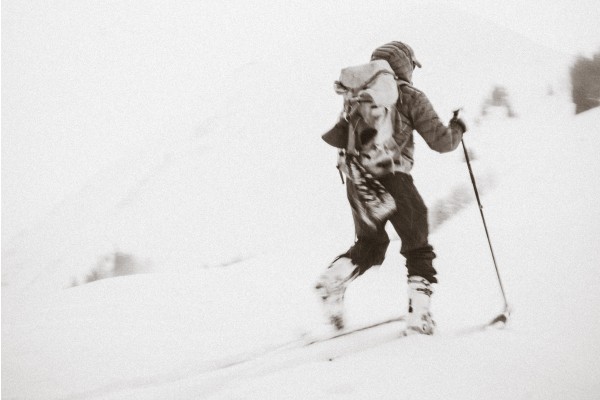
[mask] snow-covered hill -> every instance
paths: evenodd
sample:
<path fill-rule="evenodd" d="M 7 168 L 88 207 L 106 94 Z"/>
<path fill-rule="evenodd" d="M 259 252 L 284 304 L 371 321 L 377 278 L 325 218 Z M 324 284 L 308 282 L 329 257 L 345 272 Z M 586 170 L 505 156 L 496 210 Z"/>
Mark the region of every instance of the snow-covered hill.
<path fill-rule="evenodd" d="M 99 171 L 37 223 L 2 244 L 2 397 L 31 399 L 298 398 L 314 399 L 415 398 L 500 399 L 597 398 L 600 392 L 594 367 L 599 356 L 600 306 L 596 269 L 600 262 L 594 243 L 600 232 L 597 181 L 600 113 L 595 109 L 574 117 L 566 77 L 569 58 L 455 10 L 427 5 L 380 13 L 386 2 L 357 5 L 363 9 L 297 3 L 242 11 L 222 5 L 209 9 L 184 1 L 168 14 L 157 5 L 140 14 L 132 4 L 121 17 L 138 16 L 118 34 L 128 38 L 124 49 L 133 50 L 137 33 L 161 26 L 120 72 L 133 78 L 126 88 L 149 87 L 146 108 L 135 95 L 120 105 L 137 120 L 161 123 L 142 145 L 127 149 L 116 160 L 98 162 Z M 330 87 L 342 67 L 366 61 L 374 47 L 393 39 L 404 39 L 415 48 L 424 68 L 416 72 L 415 84 L 427 93 L 441 115 L 449 119 L 451 110 L 462 105 L 471 130 L 465 137 L 479 184 L 485 189 L 484 210 L 513 314 L 508 329 L 464 335 L 456 333 L 496 316 L 503 304 L 474 197 L 432 234 L 439 277 L 433 311 L 441 331 L 438 337 L 411 337 L 370 347 L 392 331 L 367 333 L 358 342 L 351 340 L 310 350 L 280 350 L 265 356 L 264 351 L 325 328 L 312 287 L 318 272 L 353 241 L 352 220 L 334 164 L 336 153 L 322 142 L 319 134 L 333 123 L 341 104 Z M 403 261 L 394 240 L 384 264 L 355 281 L 347 295 L 349 325 L 356 326 L 404 313 L 406 300 Z M 428 205 L 452 193 L 473 194 L 462 153 L 434 154 L 418 139 L 414 178 Z M 63 290 L 75 278 L 82 279 L 101 257 L 117 250 L 136 256 L 153 272 L 104 280 Z M 97 4 L 46 12 L 77 20 L 72 32 L 85 31 L 85 21 L 96 21 L 94 32 L 112 18 L 113 8 Z M 507 119 L 496 109 L 477 122 L 481 103 L 496 83 L 506 87 L 519 118 Z M 8 127 L 24 129 L 86 121 L 93 138 L 95 117 L 74 110 L 62 120 L 32 119 L 22 125 L 14 114 Z M 74 68 L 81 80 L 73 86 L 61 70 L 49 86 L 84 87 L 94 78 L 78 68 L 99 59 L 86 50 Z M 84 44 L 100 40 L 108 56 L 98 69 L 105 72 L 122 55 L 93 35 L 81 37 Z M 111 86 L 124 83 L 110 75 L 94 105 L 113 108 Z M 220 27 L 226 40 L 201 48 L 189 37 L 207 35 Z M 259 18 L 289 19 L 288 31 L 272 32 L 267 24 L 255 25 Z M 150 67 L 158 65 L 174 86 L 154 86 L 162 77 Z M 127 130 L 132 126 L 118 119 L 101 129 Z M 33 111 L 53 99 L 43 89 Z M 14 104 L 33 101 L 24 91 Z M 156 53 L 166 42 L 179 47 Z M 372 33 L 357 28 L 376 24 Z M 225 30 L 217 23 L 229 20 Z"/>
<path fill-rule="evenodd" d="M 451 9 L 420 5 L 407 14 L 398 9 L 382 16 L 369 6 L 340 14 L 324 5 L 321 11 L 297 3 L 290 8 L 270 8 L 276 18 L 290 18 L 289 31 L 272 35 L 267 26 L 259 29 L 251 22 L 229 27 L 219 42 L 204 41 L 202 50 L 185 38 L 205 32 L 192 21 L 211 21 L 200 6 L 182 5 L 164 16 L 154 9 L 147 19 L 132 19 L 133 26 L 145 32 L 154 18 L 173 29 L 136 39 L 121 31 L 127 42 L 111 51 L 108 44 L 92 36 L 81 21 L 69 29 L 88 33 L 82 40 L 91 45 L 97 42 L 111 57 L 128 59 L 124 52 L 139 40 L 150 51 L 162 40 L 147 41 L 155 35 L 183 46 L 174 58 L 160 50 L 147 63 L 157 63 L 164 75 L 152 73 L 134 61 L 122 66 L 134 85 L 146 85 L 145 90 L 159 90 L 170 81 L 174 88 L 189 85 L 183 93 L 170 87 L 158 104 L 169 103 L 162 111 L 155 110 L 154 94 L 145 98 L 131 97 L 132 110 L 124 105 L 122 111 L 133 118 L 154 120 L 163 115 L 159 130 L 141 123 L 134 131 L 118 118 L 101 132 L 108 142 L 114 133 L 134 137 L 147 128 L 145 143 L 120 153 L 107 152 L 87 161 L 86 168 L 98 163 L 98 171 L 41 219 L 17 235 L 2 241 L 3 284 L 6 290 L 33 293 L 61 288 L 87 275 L 99 258 L 118 250 L 137 257 L 155 269 L 172 271 L 220 264 L 229 260 L 244 259 L 275 249 L 344 245 L 354 236 L 344 203 L 344 192 L 334 167 L 335 154 L 318 137 L 336 119 L 341 100 L 329 89 L 343 66 L 366 62 L 373 47 L 399 37 L 413 45 L 425 67 L 415 73 L 415 84 L 429 95 L 443 119 L 450 119 L 452 109 L 462 106 L 472 125 L 494 84 L 505 85 L 517 112 L 528 113 L 532 96 L 546 91 L 549 84 L 565 96 L 567 57 L 531 43 L 513 33 Z M 430 203 L 452 191 L 458 179 L 457 156 L 440 156 L 426 150 L 420 142 L 415 177 L 431 182 L 419 186 Z M 51 117 L 66 125 L 89 127 L 85 134 L 93 139 L 98 133 L 92 123 L 98 118 L 84 112 L 77 117 L 59 110 Z M 74 9 L 64 11 L 91 20 L 94 33 L 116 11 L 108 6 L 89 6 L 95 18 Z M 35 100 L 36 104 L 52 103 L 53 97 L 43 91 L 32 97 L 9 83 L 10 105 Z M 96 78 L 78 67 L 78 84 L 60 71 L 48 85 L 77 86 Z M 10 125 L 28 132 L 54 128 L 43 114 L 34 128 L 30 119 Z M 214 15 L 231 15 L 250 20 L 257 17 L 252 10 L 225 10 L 215 6 Z M 378 29 L 366 35 L 347 21 L 378 21 Z M 112 109 L 114 102 L 112 90 L 95 98 L 95 106 Z M 119 87 L 122 81 L 109 73 L 105 85 Z M 29 66 L 15 78 L 26 79 L 33 67 Z M 85 51 L 80 63 L 97 60 Z M 76 96 L 65 109 L 82 106 Z M 62 32 L 60 26 L 50 25 L 47 30 Z M 455 167 L 455 174 L 438 174 Z M 239 41 L 225 41 L 239 33 Z M 122 11 L 133 17 L 135 9 Z M 99 63 L 94 70 L 109 68 Z M 347 240 L 340 241 L 338 228 Z M 290 32 L 305 31 L 301 37 Z M 217 57 L 210 64 L 205 57 Z"/>
<path fill-rule="evenodd" d="M 600 297 L 593 288 L 600 283 L 595 272 L 600 260 L 593 241 L 599 234 L 596 185 L 584 184 L 594 180 L 600 140 L 589 132 L 600 122 L 600 113 L 596 110 L 574 117 L 564 112 L 564 102 L 551 98 L 540 98 L 540 105 L 551 113 L 524 117 L 507 124 L 500 120 L 482 126 L 480 136 L 467 138 L 481 156 L 473 165 L 476 172 L 485 166 L 503 171 L 495 191 L 484 197 L 485 211 L 513 314 L 506 329 L 467 334 L 459 333 L 490 318 L 501 310 L 501 297 L 476 206 L 471 205 L 434 234 L 441 280 L 435 295 L 434 312 L 440 328 L 439 336 L 390 340 L 398 326 L 310 349 L 280 349 L 265 355 L 265 351 L 284 345 L 308 333 L 325 331 L 311 286 L 324 261 L 332 254 L 322 249 L 306 254 L 274 252 L 228 267 L 181 273 L 159 273 L 109 279 L 55 293 L 42 301 L 24 300 L 3 310 L 3 397 L 35 399 L 72 398 L 132 399 L 331 398 L 357 399 L 368 398 L 546 399 L 551 398 L 595 399 L 600 392 L 594 367 L 600 354 L 597 338 L 599 331 Z M 397 242 L 391 246 L 385 263 L 355 282 L 347 294 L 349 324 L 357 326 L 395 316 L 404 308 L 406 291 Z M 542 123 L 556 127 L 557 133 L 549 136 Z M 548 159 L 534 156 L 544 150 Z M 568 158 L 571 162 L 555 163 Z"/>

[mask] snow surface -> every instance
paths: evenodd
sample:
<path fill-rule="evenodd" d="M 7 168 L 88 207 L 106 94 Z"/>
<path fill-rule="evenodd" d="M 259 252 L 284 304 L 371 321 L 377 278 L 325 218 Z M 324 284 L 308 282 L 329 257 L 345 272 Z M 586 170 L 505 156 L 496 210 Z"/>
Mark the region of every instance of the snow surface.
<path fill-rule="evenodd" d="M 2 397 L 8 399 L 333 399 L 509 399 L 597 399 L 600 395 L 597 366 L 600 355 L 600 298 L 596 239 L 600 236 L 598 168 L 600 112 L 597 108 L 574 117 L 567 81 L 569 58 L 453 10 L 422 6 L 406 16 L 376 14 L 364 7 L 363 21 L 379 21 L 382 27 L 370 36 L 329 20 L 340 8 L 313 10 L 295 3 L 289 32 L 270 42 L 267 27 L 252 37 L 264 43 L 261 55 L 251 47 L 240 53 L 239 63 L 225 68 L 210 102 L 193 100 L 189 90 L 181 99 L 171 98 L 170 111 L 183 107 L 191 132 L 182 123 L 169 132 L 169 118 L 162 121 L 171 140 L 153 140 L 103 169 L 43 219 L 2 246 Z M 508 298 L 514 310 L 507 329 L 465 333 L 503 310 L 502 298 L 474 198 L 432 234 L 439 277 L 433 307 L 440 335 L 397 339 L 401 323 L 309 348 L 296 347 L 298 339 L 327 331 L 311 286 L 329 261 L 353 242 L 352 224 L 343 188 L 334 167 L 335 155 L 318 137 L 335 119 L 340 100 L 330 89 L 341 67 L 364 62 L 373 47 L 400 36 L 413 46 L 426 68 L 416 71 L 415 84 L 426 92 L 442 117 L 462 105 L 470 128 L 464 142 L 473 153 L 473 169 L 484 192 L 484 210 Z M 350 287 L 346 296 L 349 325 L 355 327 L 405 313 L 407 285 L 398 241 L 392 241 L 384 264 L 366 273 Z M 414 180 L 429 205 L 454 193 L 472 190 L 461 151 L 439 156 L 418 139 Z M 89 272 L 99 258 L 116 249 L 146 260 L 148 273 L 102 280 L 85 285 L 62 289 Z M 477 122 L 478 109 L 494 83 L 506 86 L 518 118 L 506 119 L 499 109 Z M 194 24 L 183 16 L 202 12 L 191 6 L 176 13 L 183 21 L 174 37 L 185 37 Z M 310 20 L 315 28 L 300 39 L 293 33 Z M 182 76 L 196 89 L 200 73 Z M 177 71 L 193 59 L 172 59 Z M 287 10 L 276 8 L 269 12 L 285 18 Z M 156 110 L 146 109 L 145 114 L 157 119 Z M 470 22 L 456 27 L 457 17 Z M 236 27 L 226 33 L 236 38 Z"/>
<path fill-rule="evenodd" d="M 440 279 L 433 308 L 441 333 L 436 337 L 412 337 L 384 342 L 391 332 L 360 338 L 357 352 L 344 353 L 357 344 L 351 340 L 307 351 L 280 351 L 245 364 L 235 364 L 261 355 L 264 350 L 300 337 L 304 333 L 325 331 L 311 285 L 332 251 L 264 255 L 227 267 L 179 273 L 157 273 L 109 279 L 55 293 L 42 301 L 24 300 L 3 309 L 3 398 L 102 398 L 111 399 L 156 398 L 312 398 L 448 398 L 535 399 L 562 398 L 594 399 L 600 393 L 597 372 L 600 295 L 594 289 L 600 282 L 596 270 L 599 262 L 594 239 L 598 237 L 597 186 L 581 184 L 594 181 L 599 139 L 588 133 L 600 120 L 597 109 L 576 117 L 565 114 L 563 101 L 547 98 L 539 100 L 545 110 L 554 110 L 543 119 L 558 130 L 547 145 L 540 146 L 549 135 L 535 126 L 542 121 L 523 117 L 507 126 L 500 120 L 480 129 L 480 136 L 467 136 L 481 155 L 474 168 L 483 164 L 482 159 L 498 161 L 494 168 L 506 168 L 495 191 L 484 197 L 485 210 L 513 313 L 507 329 L 460 335 L 456 333 L 489 319 L 501 311 L 501 300 L 476 207 L 471 206 L 432 236 L 439 256 Z M 385 264 L 354 283 L 347 296 L 349 322 L 355 326 L 384 319 L 403 310 L 405 288 L 397 242 L 391 244 Z M 511 150 L 514 162 L 508 169 L 504 157 L 484 157 L 488 152 L 502 154 Z M 547 163 L 531 156 L 541 149 L 548 152 Z M 520 141 L 520 148 L 506 137 Z M 560 163 L 566 157 L 575 162 Z"/>

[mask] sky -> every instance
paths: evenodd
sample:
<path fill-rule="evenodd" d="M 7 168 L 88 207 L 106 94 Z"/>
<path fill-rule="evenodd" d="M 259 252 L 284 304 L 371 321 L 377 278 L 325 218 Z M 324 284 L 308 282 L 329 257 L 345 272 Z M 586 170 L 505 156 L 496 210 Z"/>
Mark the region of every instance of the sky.
<path fill-rule="evenodd" d="M 524 35 L 540 44 L 574 55 L 582 54 L 588 56 L 600 50 L 600 8 L 597 1 L 591 0 L 576 1 L 560 0 L 539 1 L 523 0 L 506 0 L 502 1 L 488 0 L 460 0 L 453 3 L 467 11 L 480 16 Z"/>
<path fill-rule="evenodd" d="M 200 117 L 194 118 L 211 99 L 203 94 L 207 84 L 206 75 L 223 72 L 228 64 L 227 53 L 221 51 L 231 40 L 240 41 L 248 54 L 235 54 L 239 58 L 250 58 L 257 42 L 263 46 L 273 29 L 292 35 L 297 33 L 285 31 L 289 22 L 276 17 L 281 10 L 267 0 L 245 19 L 230 20 L 244 3 L 226 2 L 219 6 L 209 2 L 211 9 L 197 20 L 186 17 L 192 12 L 189 2 L 170 3 L 168 9 L 160 2 L 149 2 L 141 13 L 137 2 L 105 3 L 27 1 L 5 0 L 2 6 L 2 240 L 8 239 L 35 223 L 62 201 L 96 179 L 98 173 L 111 168 L 125 157 L 135 157 L 147 145 L 168 145 L 171 138 L 182 133 L 192 135 L 202 122 Z M 520 33 L 536 42 L 571 55 L 588 54 L 600 47 L 600 9 L 594 1 L 480 1 L 463 0 L 454 3 L 457 7 Z M 336 15 L 341 10 L 351 11 L 344 2 L 315 6 L 315 11 Z M 210 43 L 213 50 L 201 65 L 194 56 Z M 255 21 L 257 16 L 268 19 L 268 30 Z M 177 21 L 175 30 L 171 25 L 161 26 L 161 21 Z M 240 37 L 239 31 L 249 32 L 248 37 Z"/>

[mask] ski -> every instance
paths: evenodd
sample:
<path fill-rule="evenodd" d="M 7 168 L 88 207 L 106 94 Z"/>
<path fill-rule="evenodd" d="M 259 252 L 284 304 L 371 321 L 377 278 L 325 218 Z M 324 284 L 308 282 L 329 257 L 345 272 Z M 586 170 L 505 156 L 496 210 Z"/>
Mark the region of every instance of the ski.
<path fill-rule="evenodd" d="M 241 368 L 249 368 L 253 370 L 262 362 L 266 366 L 271 366 L 275 369 L 284 366 L 293 366 L 308 362 L 323 360 L 333 361 L 398 340 L 424 336 L 434 339 L 438 337 L 457 337 L 484 331 L 488 329 L 504 327 L 503 321 L 499 318 L 483 323 L 431 335 L 407 334 L 402 323 L 407 319 L 404 315 L 391 318 L 356 327 L 352 327 L 326 335 L 322 335 L 306 333 L 300 337 L 250 352 L 238 354 L 213 362 L 211 366 L 200 371 L 202 373 L 212 373 L 228 370 L 237 370 Z M 394 326 L 397 322 L 400 326 Z"/>
<path fill-rule="evenodd" d="M 321 337 L 316 337 L 308 339 L 304 345 L 305 347 L 339 338 L 354 334 L 385 325 L 392 324 L 390 323 L 400 322 L 405 320 L 405 316 L 400 316 L 367 325 L 362 326 L 354 328 L 346 329 L 333 333 L 333 334 Z"/>

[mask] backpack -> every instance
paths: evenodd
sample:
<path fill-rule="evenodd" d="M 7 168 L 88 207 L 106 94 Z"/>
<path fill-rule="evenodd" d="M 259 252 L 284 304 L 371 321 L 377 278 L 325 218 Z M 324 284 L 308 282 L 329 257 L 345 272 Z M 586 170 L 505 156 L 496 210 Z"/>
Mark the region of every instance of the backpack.
<path fill-rule="evenodd" d="M 342 69 L 339 80 L 334 83 L 334 90 L 343 97 L 343 119 L 347 124 L 338 124 L 340 130 L 335 128 L 323 135 L 323 140 L 341 149 L 338 159 L 338 169 L 346 175 L 355 186 L 358 198 L 358 215 L 371 229 L 377 229 L 378 221 L 385 221 L 396 209 L 395 200 L 376 178 L 393 172 L 394 168 L 393 152 L 385 146 L 380 146 L 376 139 L 378 132 L 367 124 L 360 114 L 358 108 L 361 101 L 369 101 L 387 108 L 385 119 L 397 116 L 395 106 L 399 95 L 395 75 L 386 60 L 375 60 L 366 64 Z M 393 128 L 390 124 L 390 143 L 397 146 L 392 136 Z M 396 122 L 390 119 L 388 123 L 392 124 Z M 342 136 L 332 138 L 332 135 Z"/>
<path fill-rule="evenodd" d="M 353 101 L 358 101 L 369 98 L 376 104 L 384 106 L 394 106 L 398 98 L 398 93 L 395 75 L 388 62 L 384 60 L 374 60 L 368 63 L 345 68 L 341 70 L 340 76 L 339 80 L 334 82 L 334 88 L 337 94 L 343 95 L 344 99 L 344 108 L 349 107 Z"/>
<path fill-rule="evenodd" d="M 398 87 L 394 73 L 386 60 L 374 60 L 369 63 L 342 69 L 339 80 L 334 83 L 334 88 L 337 93 L 343 96 L 343 108 L 342 117 L 348 124 L 347 132 L 344 132 L 345 143 L 342 147 L 339 140 L 336 145 L 343 149 L 338 160 L 338 168 L 350 178 L 345 163 L 346 155 L 353 155 L 366 171 L 376 178 L 394 172 L 394 156 L 398 149 L 397 145 L 392 138 L 394 124 L 399 123 L 395 106 L 399 96 Z M 367 101 L 386 108 L 385 122 L 389 125 L 387 130 L 380 133 L 366 123 L 358 111 L 359 103 Z M 324 139 L 329 142 L 325 134 Z"/>

